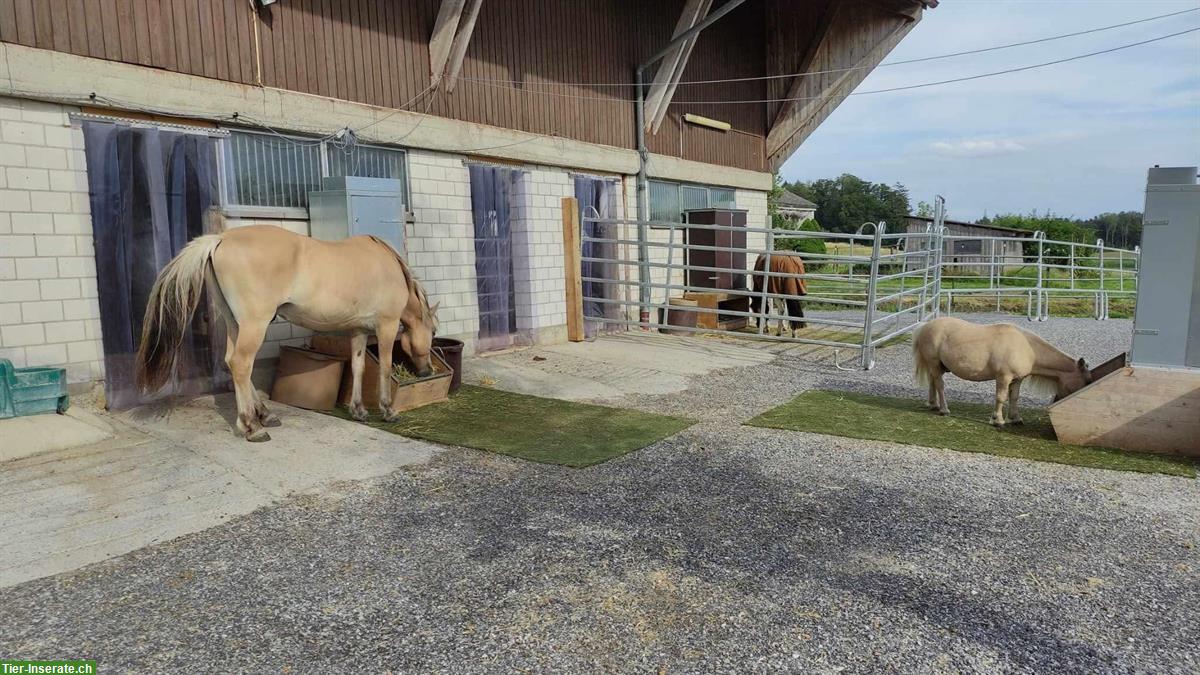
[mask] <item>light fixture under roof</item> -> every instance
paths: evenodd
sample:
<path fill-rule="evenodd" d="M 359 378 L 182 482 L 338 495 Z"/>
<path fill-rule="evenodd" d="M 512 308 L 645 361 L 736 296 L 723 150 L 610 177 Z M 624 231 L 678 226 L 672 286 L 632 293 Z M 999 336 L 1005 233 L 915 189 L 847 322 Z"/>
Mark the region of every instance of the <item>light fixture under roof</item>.
<path fill-rule="evenodd" d="M 715 129 L 722 131 L 729 131 L 733 127 L 730 123 L 713 119 L 695 114 L 687 113 L 683 115 L 683 119 L 688 123 Z"/>

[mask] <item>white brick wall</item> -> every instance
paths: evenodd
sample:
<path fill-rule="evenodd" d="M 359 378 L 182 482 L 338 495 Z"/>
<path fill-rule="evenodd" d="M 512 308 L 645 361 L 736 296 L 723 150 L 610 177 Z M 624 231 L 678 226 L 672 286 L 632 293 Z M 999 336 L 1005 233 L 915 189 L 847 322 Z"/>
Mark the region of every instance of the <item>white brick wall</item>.
<path fill-rule="evenodd" d="M 81 131 L 70 127 L 71 107 L 0 97 L 0 358 L 9 358 L 19 367 L 39 365 L 66 367 L 70 383 L 85 382 L 103 377 L 102 346 L 100 341 L 98 296 Z"/>
<path fill-rule="evenodd" d="M 469 172 L 461 156 L 450 155 L 413 150 L 409 152 L 410 191 L 415 223 L 407 224 L 406 233 L 407 261 L 423 284 L 432 303 L 439 303 L 438 316 L 440 324 L 439 334 L 472 341 L 478 333 L 478 301 L 476 296 L 474 233 L 471 208 Z"/>
<path fill-rule="evenodd" d="M 0 97 L 0 356 L 17 364 L 66 366 L 71 383 L 103 378 L 98 296 L 82 133 L 69 125 L 70 107 Z M 434 302 L 440 303 L 441 335 L 460 337 L 471 344 L 478 331 L 474 251 L 469 172 L 462 156 L 411 149 L 409 153 L 410 190 L 415 222 L 406 226 L 407 258 Z M 561 198 L 574 195 L 572 176 L 565 168 L 527 166 L 513 194 L 514 274 L 519 330 L 554 339 L 546 330 L 565 325 Z M 311 332 L 281 321 L 271 325 L 259 358 L 275 358 L 281 344 L 303 344 Z M 737 206 L 748 209 L 751 226 L 766 223 L 766 192 L 737 190 Z M 636 191 L 633 176 L 624 178 L 625 208 L 620 203 L 621 187 L 614 191 L 614 217 L 636 216 Z M 230 219 L 230 227 L 262 222 L 307 235 L 307 222 L 295 220 Z M 652 260 L 666 260 L 666 249 L 651 247 Z M 651 230 L 651 239 L 666 241 L 668 230 Z M 654 270 L 655 280 L 665 280 L 665 270 Z M 673 275 L 673 283 L 682 283 L 681 271 Z M 661 301 L 667 292 L 657 291 L 654 299 Z M 634 239 L 632 228 L 621 236 Z M 762 246 L 752 238 L 751 247 Z M 636 268 L 627 270 L 635 279 Z"/>
<path fill-rule="evenodd" d="M 513 261 L 518 330 L 535 332 L 545 328 L 565 325 L 566 318 L 561 199 L 574 195 L 573 179 L 565 170 L 547 167 L 534 167 L 525 173 L 513 192 Z"/>
<path fill-rule="evenodd" d="M 735 194 L 736 203 L 738 208 L 747 209 L 747 226 L 751 228 L 766 228 L 770 227 L 767 209 L 767 192 L 738 189 Z M 747 233 L 747 248 L 751 250 L 765 250 L 767 238 L 765 233 L 752 233 Z M 758 254 L 747 254 L 747 268 L 752 270 Z"/>

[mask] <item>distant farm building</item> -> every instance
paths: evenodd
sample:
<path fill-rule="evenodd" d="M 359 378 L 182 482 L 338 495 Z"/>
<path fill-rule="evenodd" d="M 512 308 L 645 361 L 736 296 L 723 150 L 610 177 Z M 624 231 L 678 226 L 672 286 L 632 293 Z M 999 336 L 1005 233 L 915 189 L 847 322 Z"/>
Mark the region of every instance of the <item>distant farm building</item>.
<path fill-rule="evenodd" d="M 803 222 L 808 219 L 814 219 L 817 206 L 816 204 L 788 190 L 783 190 L 778 199 L 777 206 L 778 213 L 786 218 L 799 222 Z"/>
<path fill-rule="evenodd" d="M 1006 272 L 1021 267 L 1024 263 L 1022 238 L 1032 236 L 1030 232 L 1011 228 L 949 220 L 944 220 L 946 228 L 943 257 L 946 265 L 945 271 L 952 274 L 970 274 L 988 276 L 993 263 L 1001 263 L 1000 270 Z M 923 234 L 934 219 L 927 217 L 910 215 L 906 217 L 906 232 L 913 234 Z"/>

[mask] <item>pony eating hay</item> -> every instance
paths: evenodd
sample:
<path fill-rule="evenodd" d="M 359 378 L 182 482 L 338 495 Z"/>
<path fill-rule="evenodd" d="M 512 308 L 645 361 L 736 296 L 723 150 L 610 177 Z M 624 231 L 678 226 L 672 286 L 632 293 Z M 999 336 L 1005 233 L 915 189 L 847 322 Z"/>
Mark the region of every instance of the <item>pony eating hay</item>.
<path fill-rule="evenodd" d="M 929 387 L 929 407 L 944 415 L 949 413 L 944 390 L 943 376 L 948 371 L 967 381 L 996 381 L 995 409 L 991 419 L 993 426 L 1002 427 L 1007 423 L 1023 424 L 1017 406 L 1022 383 L 1027 383 L 1027 389 L 1043 395 L 1053 394 L 1057 401 L 1091 383 L 1091 374 L 1083 358 L 1075 360 L 1038 336 L 1010 324 L 977 325 L 952 317 L 941 317 L 921 326 L 914 335 L 913 346 L 916 379 Z"/>
<path fill-rule="evenodd" d="M 433 372 L 430 354 L 436 326 L 436 306 L 429 307 L 424 291 L 398 253 L 382 240 L 364 235 L 334 242 L 315 239 L 272 226 L 249 226 L 194 239 L 160 272 L 150 293 L 136 364 L 137 385 L 145 394 L 159 389 L 172 375 L 183 336 L 205 288 L 209 292 L 227 327 L 226 363 L 232 374 L 238 409 L 237 428 L 249 441 L 267 441 L 270 437 L 263 427 L 278 426 L 280 420 L 267 409 L 250 380 L 253 362 L 269 324 L 276 315 L 313 331 L 351 331 L 352 417 L 361 421 L 368 416 L 362 402 L 362 377 L 369 330 L 378 338 L 380 364 L 379 397 L 381 412 L 388 421 L 396 419 L 391 407 L 392 350 L 401 324 L 405 327 L 399 342 L 422 378 Z"/>

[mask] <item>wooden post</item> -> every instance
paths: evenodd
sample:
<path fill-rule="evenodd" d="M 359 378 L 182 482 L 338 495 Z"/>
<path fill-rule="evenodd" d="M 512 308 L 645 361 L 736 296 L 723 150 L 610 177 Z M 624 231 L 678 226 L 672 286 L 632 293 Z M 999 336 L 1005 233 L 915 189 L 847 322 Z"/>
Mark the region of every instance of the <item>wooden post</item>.
<path fill-rule="evenodd" d="M 567 316 L 567 336 L 569 341 L 578 342 L 585 340 L 583 307 L 581 255 L 582 251 L 580 215 L 578 200 L 572 197 L 562 198 L 562 215 L 565 275 L 565 292 Z"/>

